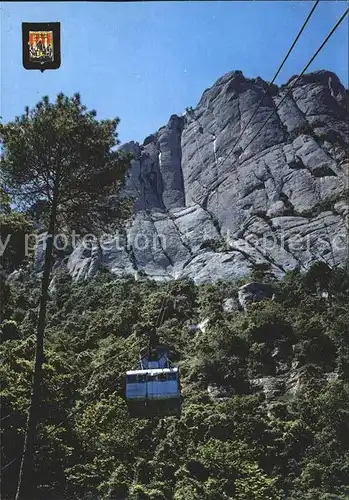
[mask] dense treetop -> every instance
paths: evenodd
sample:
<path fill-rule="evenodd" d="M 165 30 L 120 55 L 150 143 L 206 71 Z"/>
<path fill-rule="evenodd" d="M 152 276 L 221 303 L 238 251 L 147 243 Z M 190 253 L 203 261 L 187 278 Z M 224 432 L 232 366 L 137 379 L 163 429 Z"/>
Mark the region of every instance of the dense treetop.
<path fill-rule="evenodd" d="M 319 263 L 306 275 L 291 271 L 282 282 L 274 282 L 276 299 L 252 304 L 247 312 L 224 312 L 222 305 L 225 298 L 235 297 L 240 283 L 222 283 L 197 287 L 187 279 L 163 285 L 150 281 L 118 280 L 106 271 L 90 282 L 74 283 L 64 269 L 56 274 L 49 304 L 44 372 L 44 400 L 41 412 L 35 469 L 43 498 L 86 499 L 268 500 L 275 499 L 343 500 L 349 496 L 349 349 L 347 300 L 349 288 L 349 274 L 344 270 L 332 270 Z M 26 275 L 22 282 L 8 283 L 2 328 L 2 417 L 3 444 L 3 464 L 8 463 L 20 453 L 30 392 L 30 374 L 35 342 L 34 333 L 40 281 L 33 275 Z M 133 333 L 148 321 L 156 321 L 164 295 L 170 292 L 159 334 L 171 346 L 173 359 L 181 368 L 184 401 L 181 419 L 129 420 L 123 396 L 123 377 L 126 370 L 134 366 L 143 340 Z M 265 376 L 288 379 L 291 373 L 298 373 L 302 388 L 296 393 L 285 390 L 270 402 L 250 382 Z M 3 475 L 5 493 L 10 494 L 16 482 L 19 467 L 16 461 Z M 205 332 L 190 333 L 189 326 L 206 317 L 213 318 Z M 230 391 L 226 399 L 213 398 L 208 392 L 207 387 L 223 386 Z M 327 373 L 338 372 L 338 379 L 327 382 Z"/>

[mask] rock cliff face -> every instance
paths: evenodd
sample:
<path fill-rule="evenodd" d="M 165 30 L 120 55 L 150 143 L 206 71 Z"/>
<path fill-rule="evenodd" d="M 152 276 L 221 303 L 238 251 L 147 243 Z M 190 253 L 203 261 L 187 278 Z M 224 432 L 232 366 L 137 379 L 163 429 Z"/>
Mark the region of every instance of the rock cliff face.
<path fill-rule="evenodd" d="M 281 275 L 297 266 L 305 270 L 313 261 L 321 259 L 332 265 L 343 262 L 347 254 L 349 173 L 348 144 L 348 94 L 336 75 L 326 70 L 304 75 L 262 129 L 262 125 L 288 91 L 295 77 L 281 87 L 273 86 L 239 140 L 239 135 L 251 118 L 267 86 L 261 78 L 246 79 L 240 70 L 223 75 L 210 89 L 204 92 L 196 108 L 182 116 L 171 115 L 168 124 L 146 139 L 142 145 L 132 142 L 123 146 L 135 157 L 123 192 L 134 199 L 134 214 L 125 233 L 91 249 L 77 247 L 70 256 L 67 266 L 75 278 L 90 278 L 103 265 L 119 276 L 142 272 L 156 279 L 170 279 L 188 276 L 198 283 L 246 276 L 254 263 L 267 263 L 276 275 Z"/>

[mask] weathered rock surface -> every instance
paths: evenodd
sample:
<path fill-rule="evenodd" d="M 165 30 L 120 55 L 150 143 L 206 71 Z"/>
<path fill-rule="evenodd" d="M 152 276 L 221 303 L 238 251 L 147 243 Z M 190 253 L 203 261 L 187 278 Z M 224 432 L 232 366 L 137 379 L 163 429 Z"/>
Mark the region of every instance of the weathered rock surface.
<path fill-rule="evenodd" d="M 283 375 L 277 376 L 259 377 L 261 378 L 250 379 L 250 385 L 254 390 L 263 392 L 267 402 L 275 401 L 281 396 L 286 395 L 290 397 L 295 396 L 302 392 L 309 383 L 314 383 L 314 381 L 322 386 L 335 381 L 338 379 L 338 374 L 334 372 L 328 373 L 321 373 L 315 370 L 313 373 L 309 367 L 304 366 L 296 369 L 292 369 Z M 311 382 L 311 377 L 314 380 Z"/>
<path fill-rule="evenodd" d="M 212 384 L 207 387 L 207 391 L 208 393 L 211 398 L 217 400 L 221 400 L 230 399 L 234 392 L 233 388 L 229 387 L 217 386 L 219 385 Z"/>
<path fill-rule="evenodd" d="M 210 320 L 209 318 L 205 318 L 204 320 L 199 323 L 195 324 L 190 326 L 189 331 L 192 333 L 198 332 L 205 333 L 209 325 Z"/>
<path fill-rule="evenodd" d="M 237 312 L 241 310 L 241 306 L 238 300 L 234 297 L 229 297 L 231 298 L 224 299 L 222 306 L 224 312 L 229 313 Z"/>
<path fill-rule="evenodd" d="M 270 285 L 261 283 L 251 282 L 239 288 L 238 295 L 239 302 L 242 308 L 246 311 L 249 303 L 259 301 L 266 299 L 271 299 L 273 296 L 273 290 Z"/>
<path fill-rule="evenodd" d="M 25 279 L 25 275 L 22 269 L 21 268 L 16 270 L 15 270 L 8 275 L 6 279 L 8 283 L 9 282 L 17 282 L 15 281 L 21 282 Z"/>
<path fill-rule="evenodd" d="M 251 379 L 250 382 L 251 387 L 255 389 L 263 392 L 267 401 L 270 401 L 276 399 L 280 396 L 284 394 L 285 390 L 285 383 L 284 379 L 280 377 L 275 377 L 269 376 L 267 377 L 263 377 L 255 379 Z"/>
<path fill-rule="evenodd" d="M 326 70 L 304 75 L 292 89 L 294 79 L 279 88 L 275 85 L 268 92 L 253 119 L 249 122 L 267 86 L 261 78 L 248 79 L 238 70 L 223 76 L 209 89 L 204 92 L 193 114 L 173 115 L 167 124 L 140 144 L 132 142 L 122 147 L 135 155 L 123 194 L 134 198 L 134 215 L 125 234 L 112 240 L 109 245 L 90 249 L 77 248 L 69 258 L 68 268 L 76 279 L 92 277 L 101 266 L 106 266 L 119 277 L 144 271 L 149 277 L 162 280 L 183 277 L 193 278 L 196 283 L 244 277 L 254 263 L 268 263 L 272 272 L 279 276 L 296 267 L 306 270 L 315 260 L 323 259 L 332 265 L 342 262 L 347 254 L 349 165 L 348 154 L 348 95 L 336 75 Z M 275 108 L 288 91 L 289 93 L 278 109 Z"/>

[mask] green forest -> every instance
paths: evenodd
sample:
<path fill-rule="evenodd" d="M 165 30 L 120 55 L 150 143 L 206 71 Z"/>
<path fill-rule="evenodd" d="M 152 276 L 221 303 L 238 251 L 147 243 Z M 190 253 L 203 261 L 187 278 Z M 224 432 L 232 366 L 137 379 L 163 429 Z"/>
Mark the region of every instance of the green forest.
<path fill-rule="evenodd" d="M 242 282 L 196 286 L 186 279 L 161 285 L 151 280 L 117 279 L 106 270 L 90 281 L 75 284 L 65 270 L 58 271 L 49 303 L 46 329 L 43 395 L 35 454 L 35 474 L 41 499 L 84 499 L 267 500 L 282 499 L 337 500 L 349 498 L 349 313 L 348 309 L 349 275 L 347 270 L 332 270 L 323 264 L 315 264 L 307 274 L 291 271 L 281 283 L 259 270 L 252 272 L 251 279 L 264 277 L 275 289 L 275 299 L 251 304 L 247 312 L 238 311 L 224 312 L 222 305 L 225 298 L 235 297 Z M 23 273 L 21 281 L 2 283 L 2 448 L 2 464 L 8 464 L 21 453 L 31 386 L 31 375 L 35 344 L 35 329 L 40 281 L 37 277 Z M 130 419 L 123 395 L 124 372 L 135 365 L 145 338 L 136 334 L 157 319 L 164 296 L 168 296 L 163 323 L 159 329 L 160 338 L 170 345 L 172 360 L 180 367 L 183 397 L 181 418 Z M 293 371 L 299 375 L 300 386 L 295 394 L 286 391 L 268 402 L 263 392 L 252 387 L 251 380 L 263 377 L 287 376 Z M 17 481 L 19 460 L 3 471 L 3 498 L 12 498 Z M 209 328 L 191 333 L 190 326 L 205 317 L 210 318 Z M 229 394 L 220 398 L 208 392 L 208 386 L 225 387 Z M 328 381 L 325 374 L 337 372 L 339 378 Z"/>
<path fill-rule="evenodd" d="M 30 404 L 33 399 L 33 371 L 37 376 L 37 422 L 30 427 L 34 442 L 31 453 L 30 481 L 38 487 L 35 496 L 27 496 L 23 486 L 19 500 L 282 500 L 344 500 L 349 498 L 349 264 L 334 268 L 317 261 L 306 273 L 296 269 L 278 281 L 265 266 L 252 266 L 250 275 L 240 281 L 197 285 L 185 278 L 162 283 L 141 276 L 118 279 L 104 266 L 92 280 L 73 281 L 65 265 L 58 265 L 65 257 L 52 253 L 52 236 L 46 247 L 43 271 L 33 270 L 33 256 L 25 254 L 25 235 L 35 229 L 32 205 L 41 199 L 41 226 L 51 234 L 84 224 L 87 230 L 94 225 L 102 227 L 115 218 L 120 223 L 128 216 L 128 203 L 120 203 L 113 215 L 106 203 L 107 196 L 121 187 L 130 160 L 115 151 L 117 119 L 98 122 L 95 111 L 87 112 L 78 94 L 71 99 L 59 94 L 54 104 L 45 97 L 36 107 L 0 129 L 5 151 L 1 165 L 16 199 L 17 209 L 11 203 L 10 190 L 1 190 L 1 242 L 8 241 L 0 261 L 1 341 L 1 435 L 2 499 L 15 499 Z M 124 373 L 137 365 L 139 352 L 147 343 L 147 331 L 157 324 L 160 313 L 162 320 L 157 332 L 162 342 L 169 345 L 171 361 L 181 370 L 182 408 L 180 417 L 130 419 L 124 397 Z M 238 288 L 251 281 L 269 284 L 273 290 L 273 298 L 250 303 L 245 310 L 238 306 Z M 192 327 L 208 318 L 206 329 Z M 224 307 L 227 298 L 237 307 Z"/>

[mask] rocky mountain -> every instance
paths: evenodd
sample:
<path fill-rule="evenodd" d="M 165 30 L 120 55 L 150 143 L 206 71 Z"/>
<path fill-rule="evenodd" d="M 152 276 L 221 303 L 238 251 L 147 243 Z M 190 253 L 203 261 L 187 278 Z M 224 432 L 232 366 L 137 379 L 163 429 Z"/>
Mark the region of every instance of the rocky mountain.
<path fill-rule="evenodd" d="M 262 78 L 248 79 L 238 70 L 220 77 L 213 86 L 205 91 L 195 109 L 189 109 L 181 116 L 171 115 L 168 124 L 139 144 L 133 141 L 122 147 L 134 155 L 124 194 L 134 199 L 134 214 L 124 233 L 106 239 L 89 249 L 84 246 L 76 247 L 67 260 L 68 269 L 75 279 L 92 277 L 103 265 L 119 276 L 143 273 L 154 279 L 192 278 L 197 283 L 242 277 L 249 273 L 252 265 L 265 263 L 277 277 L 294 268 L 308 269 L 311 263 L 321 259 L 332 265 L 342 262 L 348 253 L 348 197 L 349 189 L 348 128 L 348 92 L 333 72 L 319 71 L 302 76 L 294 87 L 295 76 L 279 88 L 275 84 L 269 89 L 259 109 L 254 113 L 268 85 Z M 265 124 L 266 119 L 280 102 L 279 107 Z"/>

